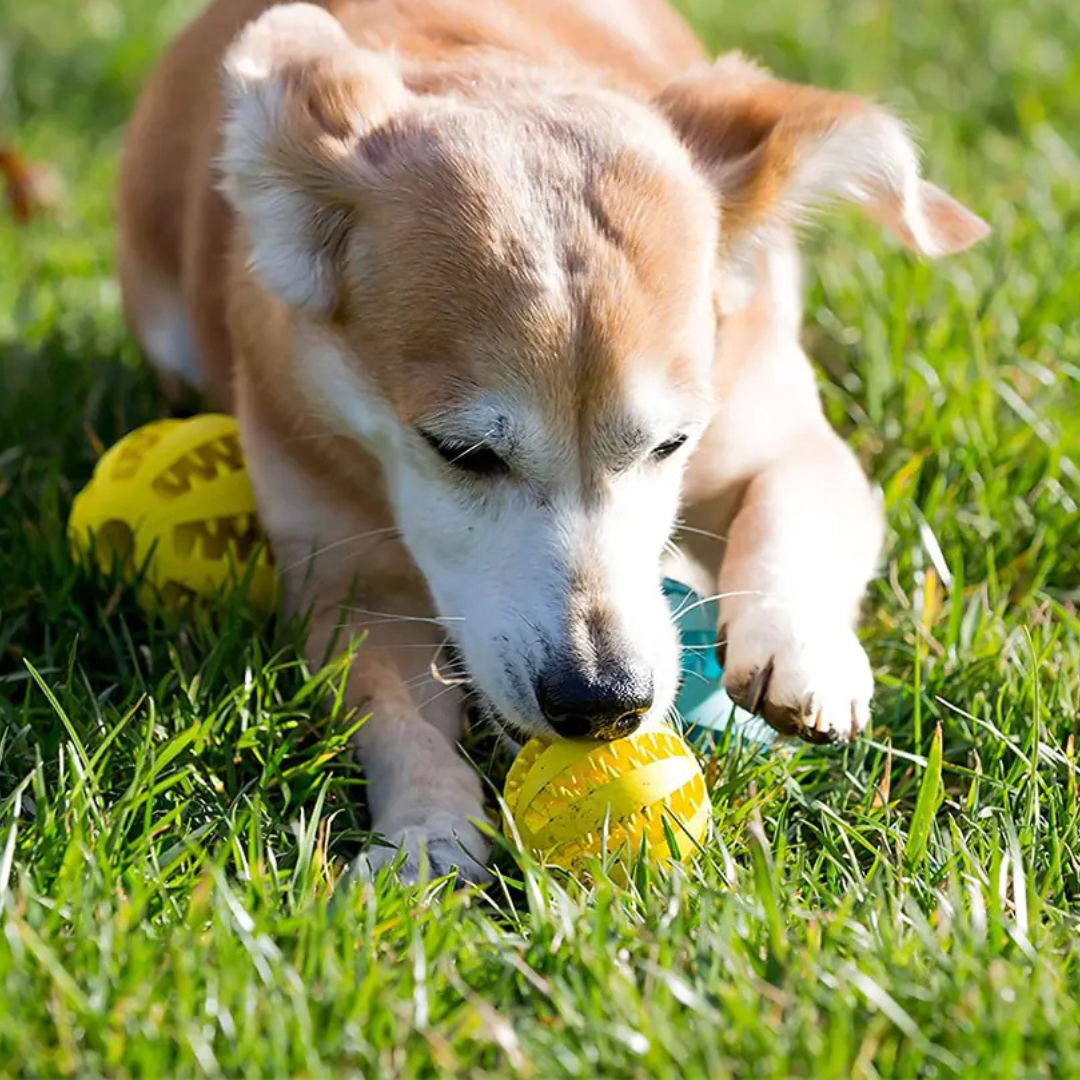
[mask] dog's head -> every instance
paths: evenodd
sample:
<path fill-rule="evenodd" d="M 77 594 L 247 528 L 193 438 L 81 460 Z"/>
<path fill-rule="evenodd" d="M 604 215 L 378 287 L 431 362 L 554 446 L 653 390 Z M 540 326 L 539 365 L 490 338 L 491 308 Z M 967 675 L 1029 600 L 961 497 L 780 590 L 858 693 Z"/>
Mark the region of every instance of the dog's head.
<path fill-rule="evenodd" d="M 402 535 L 485 698 L 522 731 L 614 737 L 668 711 L 677 685 L 677 645 L 660 590 L 660 559 L 677 515 L 683 466 L 712 414 L 717 314 L 738 309 L 753 294 L 758 253 L 815 202 L 840 195 L 861 202 L 910 245 L 931 256 L 964 247 L 981 234 L 979 220 L 918 176 L 913 148 L 894 119 L 853 99 L 776 82 L 743 61 L 730 61 L 671 87 L 650 105 L 581 85 L 538 89 L 507 75 L 497 93 L 416 94 L 391 58 L 356 48 L 331 16 L 306 4 L 273 9 L 241 35 L 226 63 L 227 109 L 222 160 L 225 189 L 245 224 L 252 270 L 295 314 L 297 378 L 329 428 L 360 440 L 379 457 Z"/>

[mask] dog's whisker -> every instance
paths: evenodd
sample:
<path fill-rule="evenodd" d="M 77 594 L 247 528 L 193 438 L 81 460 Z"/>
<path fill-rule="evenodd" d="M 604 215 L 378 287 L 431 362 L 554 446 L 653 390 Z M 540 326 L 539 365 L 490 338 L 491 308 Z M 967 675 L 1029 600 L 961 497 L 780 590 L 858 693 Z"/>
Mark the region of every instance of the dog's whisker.
<path fill-rule="evenodd" d="M 384 621 L 393 622 L 406 622 L 430 624 L 444 628 L 445 622 L 465 622 L 464 617 L 443 616 L 433 617 L 409 616 L 391 612 L 385 612 L 346 605 L 334 605 L 339 607 L 342 612 L 368 615 Z M 334 603 L 327 601 L 328 605 Z"/>
<path fill-rule="evenodd" d="M 414 643 L 406 642 L 386 644 L 377 643 L 364 644 L 360 647 L 371 650 L 391 652 L 409 650 L 426 650 L 434 654 L 438 651 L 439 646 L 430 642 L 418 642 Z"/>
<path fill-rule="evenodd" d="M 352 631 L 363 632 L 391 625 L 396 625 L 396 620 L 386 619 L 374 619 L 359 621 L 344 619 L 335 624 L 335 630 L 340 631 Z M 428 648 L 434 651 L 443 646 L 431 640 L 414 642 L 402 642 L 385 644 L 370 642 L 366 637 L 362 643 L 362 647 L 374 649 L 415 648 Z M 417 627 L 418 631 L 424 629 L 422 625 Z"/>
<path fill-rule="evenodd" d="M 401 685 L 407 689 L 423 685 L 432 682 L 432 675 L 429 669 L 401 681 Z"/>
<path fill-rule="evenodd" d="M 470 672 L 464 668 L 460 669 L 448 670 L 438 668 L 433 660 L 430 670 L 422 676 L 418 676 L 412 681 L 420 685 L 426 682 L 434 682 L 449 686 L 455 686 L 470 685 L 473 681 Z"/>
<path fill-rule="evenodd" d="M 440 686 L 448 688 L 455 688 L 465 684 L 456 682 L 447 682 L 440 680 L 433 680 L 429 674 L 424 674 L 405 681 L 401 684 L 404 689 L 411 692 L 434 683 Z"/>
<path fill-rule="evenodd" d="M 433 681 L 445 685 L 453 685 L 458 686 L 473 683 L 472 673 L 465 667 L 449 669 L 437 666 L 436 662 L 433 660 L 429 668 L 422 673 L 414 676 L 402 683 L 405 688 L 417 687 Z"/>
<path fill-rule="evenodd" d="M 481 696 L 482 707 L 476 713 L 476 731 L 494 736 L 499 746 L 514 752 L 520 748 L 520 744 L 515 741 L 515 736 L 519 736 L 524 741 L 527 737 L 526 732 L 516 732 L 512 734 L 505 725 L 503 721 L 499 720 L 494 710 L 488 707 Z"/>
<path fill-rule="evenodd" d="M 730 540 L 728 536 L 680 523 L 675 526 L 676 532 L 684 532 L 705 537 L 725 544 Z"/>
<path fill-rule="evenodd" d="M 685 674 L 708 684 L 712 681 L 706 676 L 698 672 L 694 671 L 690 671 Z"/>
<path fill-rule="evenodd" d="M 456 683 L 445 687 L 433 695 L 417 702 L 417 706 L 422 709 L 441 699 L 446 695 L 453 692 L 460 692 L 460 688 Z"/>
<path fill-rule="evenodd" d="M 774 594 L 763 590 L 733 590 L 727 592 L 723 592 L 704 597 L 700 597 L 682 605 L 672 613 L 673 621 L 686 613 L 711 602 L 729 598 L 750 596 L 768 598 Z"/>
<path fill-rule="evenodd" d="M 318 548 L 309 554 L 281 568 L 278 573 L 285 574 L 303 566 L 329 551 L 348 544 L 355 543 L 368 538 L 400 533 L 400 529 L 395 526 L 390 526 L 352 535 L 329 543 Z"/>

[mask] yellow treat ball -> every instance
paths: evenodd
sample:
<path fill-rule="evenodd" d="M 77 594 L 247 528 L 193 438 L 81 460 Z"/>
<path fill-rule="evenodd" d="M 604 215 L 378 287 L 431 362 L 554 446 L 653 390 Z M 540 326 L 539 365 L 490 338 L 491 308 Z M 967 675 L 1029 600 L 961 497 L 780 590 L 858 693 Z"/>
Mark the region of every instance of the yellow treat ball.
<path fill-rule="evenodd" d="M 233 417 L 208 413 L 185 420 L 155 421 L 128 434 L 102 456 L 87 487 L 74 500 L 68 527 L 70 541 L 78 554 L 89 549 L 91 535 L 98 560 L 106 570 L 118 556 L 127 572 L 146 566 L 145 582 L 151 587 L 139 595 L 142 602 L 150 603 L 156 591 L 169 605 L 179 604 L 198 594 L 211 594 L 250 577 L 249 597 L 256 606 L 268 610 L 275 604 L 276 580 L 256 515 L 254 498 Z"/>
<path fill-rule="evenodd" d="M 670 861 L 672 856 L 664 824 L 666 818 L 682 859 L 690 857 L 706 834 L 710 807 L 704 777 L 692 751 L 674 731 L 666 728 L 635 734 L 613 742 L 532 739 L 521 751 L 508 773 L 503 796 L 523 845 L 541 860 L 580 876 L 590 858 L 604 854 L 604 830 L 607 823 L 606 853 L 635 856 L 643 848 L 650 858 Z"/>

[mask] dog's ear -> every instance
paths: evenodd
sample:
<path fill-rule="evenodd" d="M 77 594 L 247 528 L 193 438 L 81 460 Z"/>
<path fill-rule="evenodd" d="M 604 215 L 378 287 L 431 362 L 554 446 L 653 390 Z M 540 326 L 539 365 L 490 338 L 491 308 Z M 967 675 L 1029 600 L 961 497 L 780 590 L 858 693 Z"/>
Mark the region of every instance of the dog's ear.
<path fill-rule="evenodd" d="M 225 106 L 222 151 L 218 163 L 224 192 L 247 224 L 251 266 L 269 288 L 289 305 L 326 315 L 336 304 L 339 278 L 337 265 L 349 227 L 362 210 L 361 143 L 405 105 L 410 98 L 394 62 L 379 54 L 358 48 L 350 41 L 340 23 L 322 8 L 298 2 L 274 7 L 248 26 L 230 48 L 224 62 Z"/>
<path fill-rule="evenodd" d="M 723 262 L 736 276 L 745 271 L 772 228 L 800 224 L 815 207 L 840 199 L 855 202 L 911 249 L 931 259 L 963 250 L 987 235 L 989 226 L 945 192 L 920 177 L 917 152 L 900 122 L 886 112 L 855 97 L 780 81 L 737 54 L 728 54 L 704 71 L 679 80 L 663 90 L 655 101 L 714 184 L 720 196 Z"/>

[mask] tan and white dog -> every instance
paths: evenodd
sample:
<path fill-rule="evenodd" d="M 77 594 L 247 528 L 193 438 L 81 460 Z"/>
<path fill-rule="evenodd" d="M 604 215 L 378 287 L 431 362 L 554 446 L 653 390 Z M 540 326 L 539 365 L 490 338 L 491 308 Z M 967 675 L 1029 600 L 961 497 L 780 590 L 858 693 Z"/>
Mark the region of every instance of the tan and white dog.
<path fill-rule="evenodd" d="M 667 715 L 677 688 L 677 643 L 660 590 L 661 562 L 673 533 L 713 569 L 728 689 L 782 732 L 821 742 L 852 738 L 867 724 L 873 675 L 853 625 L 883 537 L 878 506 L 856 462 L 823 417 L 811 368 L 802 350 L 797 226 L 819 203 L 854 201 L 914 250 L 930 258 L 965 249 L 987 232 L 983 222 L 919 175 L 916 153 L 900 122 L 853 97 L 779 81 L 736 54 L 710 64 L 686 26 L 661 0 L 344 0 L 273 7 L 261 0 L 217 0 L 175 43 L 146 90 L 127 137 L 119 200 L 120 272 L 130 325 L 164 375 L 202 387 L 212 405 L 236 410 L 263 520 L 284 576 L 288 608 L 314 612 L 308 652 L 318 662 L 366 632 L 348 677 L 353 704 L 371 713 L 357 740 L 375 828 L 390 845 L 371 852 L 376 867 L 405 847 L 405 875 L 457 865 L 476 878 L 486 858 L 480 780 L 454 749 L 462 726 L 462 692 L 437 671 L 438 649 L 449 637 L 468 687 L 507 732 L 616 737 Z"/>

